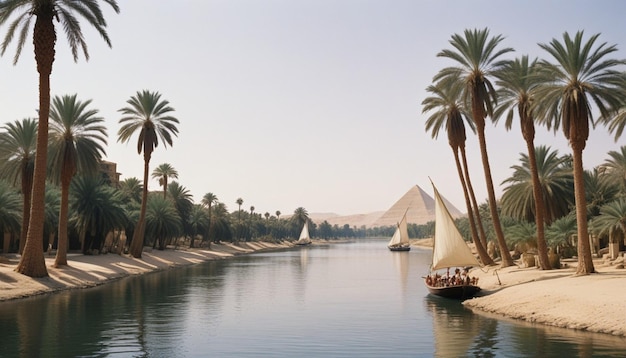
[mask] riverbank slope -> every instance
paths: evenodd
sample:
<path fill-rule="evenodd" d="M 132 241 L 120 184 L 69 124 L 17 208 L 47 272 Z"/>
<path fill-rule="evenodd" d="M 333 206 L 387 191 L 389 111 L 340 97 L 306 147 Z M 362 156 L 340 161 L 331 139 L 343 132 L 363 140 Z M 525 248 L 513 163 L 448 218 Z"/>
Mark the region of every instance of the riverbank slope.
<path fill-rule="evenodd" d="M 264 251 L 285 249 L 295 246 L 289 242 L 278 243 L 262 242 L 248 242 L 235 245 L 230 243 L 212 244 L 210 249 L 193 249 L 183 248 L 162 250 L 152 250 L 146 247 L 140 260 L 128 255 L 109 254 L 97 255 L 68 254 L 68 266 L 57 268 L 53 267 L 55 257 L 46 255 L 45 259 L 49 276 L 44 278 L 33 278 L 14 272 L 20 258 L 17 254 L 0 255 L 0 301 L 22 298 L 64 290 L 86 288 L 100 285 L 123 277 L 167 269 L 173 267 L 194 264 L 209 260 L 224 259 L 238 255 Z M 316 241 L 312 244 L 323 244 L 323 241 Z"/>

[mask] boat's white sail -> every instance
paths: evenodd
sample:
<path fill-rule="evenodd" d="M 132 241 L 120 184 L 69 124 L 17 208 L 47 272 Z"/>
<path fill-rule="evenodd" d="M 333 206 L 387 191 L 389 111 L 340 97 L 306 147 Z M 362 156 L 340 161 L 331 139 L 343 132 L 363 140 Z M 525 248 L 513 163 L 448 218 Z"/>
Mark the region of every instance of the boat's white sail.
<path fill-rule="evenodd" d="M 311 242 L 308 229 L 308 221 L 305 221 L 304 225 L 301 231 L 299 239 L 297 242 L 297 244 L 306 244 L 311 243 Z"/>
<path fill-rule="evenodd" d="M 406 212 L 397 227 L 391 239 L 388 244 L 388 246 L 392 246 L 409 245 L 409 239 L 406 218 Z"/>
<path fill-rule="evenodd" d="M 444 202 L 433 183 L 435 199 L 435 230 L 433 251 L 432 264 L 431 270 L 435 271 L 443 268 L 454 267 L 480 266 L 479 262 L 463 239 L 460 233 L 456 227 L 453 219 L 445 205 Z"/>

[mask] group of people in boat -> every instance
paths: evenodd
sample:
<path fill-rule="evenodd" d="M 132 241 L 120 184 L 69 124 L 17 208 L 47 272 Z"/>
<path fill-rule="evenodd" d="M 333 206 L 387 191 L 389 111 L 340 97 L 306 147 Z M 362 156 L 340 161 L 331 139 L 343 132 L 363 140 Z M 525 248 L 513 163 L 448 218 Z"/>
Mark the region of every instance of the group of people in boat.
<path fill-rule="evenodd" d="M 445 287 L 463 285 L 478 285 L 478 277 L 471 277 L 469 274 L 469 268 L 465 268 L 461 271 L 462 270 L 456 267 L 454 275 L 450 275 L 450 268 L 448 268 L 446 274 L 442 275 L 435 273 L 434 275 L 430 275 L 426 276 L 426 284 L 432 287 Z"/>

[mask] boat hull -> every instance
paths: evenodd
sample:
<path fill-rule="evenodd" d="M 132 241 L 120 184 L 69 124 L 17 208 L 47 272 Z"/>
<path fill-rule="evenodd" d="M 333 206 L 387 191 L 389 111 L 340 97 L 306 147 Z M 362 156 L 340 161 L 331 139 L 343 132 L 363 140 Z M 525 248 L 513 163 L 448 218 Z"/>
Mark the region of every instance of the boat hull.
<path fill-rule="evenodd" d="M 442 287 L 435 287 L 425 284 L 429 292 L 434 295 L 447 298 L 454 299 L 458 299 L 462 300 L 471 298 L 477 295 L 481 289 L 479 286 L 471 285 L 458 285 Z"/>
<path fill-rule="evenodd" d="M 410 251 L 411 247 L 409 246 L 395 246 L 391 247 L 392 246 L 388 247 L 390 251 Z"/>

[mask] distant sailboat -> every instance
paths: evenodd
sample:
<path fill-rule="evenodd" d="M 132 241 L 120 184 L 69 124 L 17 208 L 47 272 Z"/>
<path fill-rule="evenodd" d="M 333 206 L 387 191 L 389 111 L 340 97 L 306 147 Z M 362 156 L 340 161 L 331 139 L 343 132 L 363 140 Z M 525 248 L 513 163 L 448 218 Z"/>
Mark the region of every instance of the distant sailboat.
<path fill-rule="evenodd" d="M 304 225 L 301 231 L 300 236 L 298 241 L 296 241 L 296 245 L 307 245 L 311 244 L 311 240 L 309 235 L 308 226 L 308 221 L 305 221 Z"/>
<path fill-rule="evenodd" d="M 406 216 L 406 210 L 392 237 L 388 244 L 389 250 L 394 251 L 408 251 L 411 249 L 410 244 L 407 227 Z"/>
<path fill-rule="evenodd" d="M 453 219 L 445 205 L 439 193 L 433 184 L 435 199 L 435 230 L 431 268 L 431 272 L 443 269 L 449 269 L 454 267 L 461 268 L 467 268 L 481 265 L 477 259 L 473 254 L 456 227 Z M 469 275 L 462 276 L 458 278 L 437 275 L 426 276 L 425 283 L 430 293 L 436 295 L 444 297 L 461 299 L 470 298 L 477 294 L 480 291 L 480 287 L 473 283 Z"/>

